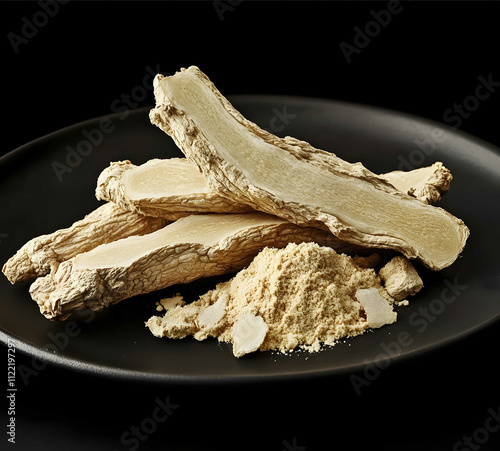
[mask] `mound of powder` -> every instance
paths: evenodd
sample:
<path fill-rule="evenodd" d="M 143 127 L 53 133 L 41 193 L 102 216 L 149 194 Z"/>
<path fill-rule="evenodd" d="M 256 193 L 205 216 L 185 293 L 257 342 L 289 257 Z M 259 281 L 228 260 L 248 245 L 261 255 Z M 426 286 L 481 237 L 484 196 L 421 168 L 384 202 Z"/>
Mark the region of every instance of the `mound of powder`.
<path fill-rule="evenodd" d="M 355 336 L 363 333 L 371 326 L 367 314 L 380 306 L 376 327 L 396 321 L 396 314 L 392 309 L 393 300 L 382 287 L 380 279 L 374 270 L 357 265 L 351 257 L 315 243 L 290 244 L 284 249 L 266 248 L 258 254 L 249 266 L 238 273 L 231 280 L 222 283 L 190 304 L 173 308 L 163 316 L 155 316 L 149 319 L 146 324 L 155 336 L 178 339 L 191 335 L 200 340 L 216 336 L 220 341 L 233 343 L 233 352 L 237 357 L 256 350 L 275 350 L 287 352 L 299 347 L 312 351 L 320 350 L 322 344 L 333 345 L 341 338 Z M 363 288 L 370 298 L 369 308 L 364 309 L 361 298 L 357 300 L 356 293 Z"/>

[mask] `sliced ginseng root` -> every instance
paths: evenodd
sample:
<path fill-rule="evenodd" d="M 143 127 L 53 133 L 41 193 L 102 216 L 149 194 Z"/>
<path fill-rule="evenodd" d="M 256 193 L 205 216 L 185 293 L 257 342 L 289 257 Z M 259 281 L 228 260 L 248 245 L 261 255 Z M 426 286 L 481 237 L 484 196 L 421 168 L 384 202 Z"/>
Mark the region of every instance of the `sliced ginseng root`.
<path fill-rule="evenodd" d="M 281 249 L 267 247 L 261 251 L 247 267 L 239 272 L 229 281 L 223 282 L 191 304 L 169 310 L 162 316 L 154 316 L 147 321 L 146 325 L 155 336 L 179 339 L 192 335 L 198 340 L 204 340 L 209 337 L 217 337 L 219 341 L 233 343 L 233 355 L 239 357 L 257 350 L 274 350 L 285 353 L 298 347 L 310 351 L 319 351 L 323 345 L 333 345 L 342 338 L 360 335 L 370 328 L 380 327 L 394 322 L 397 315 L 392 306 L 393 300 L 382 287 L 380 279 L 373 269 L 359 267 L 353 258 L 345 254 L 340 254 L 331 248 L 310 242 L 298 244 L 292 243 Z"/>
<path fill-rule="evenodd" d="M 193 214 L 202 213 L 233 213 L 254 211 L 251 207 L 242 203 L 238 203 L 225 198 L 211 190 L 196 165 L 187 158 L 174 158 L 170 159 L 153 159 L 138 167 L 127 160 L 112 163 L 99 175 L 96 191 L 96 197 L 101 200 L 111 201 L 126 209 L 147 215 L 174 220 Z M 429 167 L 406 172 L 396 171 L 380 175 L 385 178 L 398 190 L 409 193 L 426 203 L 436 203 L 449 188 L 451 173 L 439 162 Z"/>
<path fill-rule="evenodd" d="M 416 169 L 409 171 L 394 171 L 378 175 L 382 178 L 386 180 L 399 190 L 417 198 L 427 204 L 436 204 L 449 189 L 453 177 L 450 171 L 444 166 L 442 162 L 437 162 L 430 166 Z"/>
<path fill-rule="evenodd" d="M 156 106 L 150 113 L 151 121 L 171 136 L 187 157 L 197 165 L 211 188 L 221 195 L 235 202 L 244 203 L 255 209 L 282 217 L 296 224 L 326 227 L 340 239 L 366 247 L 394 249 L 409 258 L 418 258 L 430 269 L 439 270 L 453 263 L 464 247 L 469 231 L 462 221 L 440 208 L 424 204 L 414 197 L 397 190 L 387 181 L 366 169 L 359 163 L 351 164 L 328 152 L 314 148 L 310 144 L 290 137 L 280 138 L 262 129 L 242 116 L 219 92 L 209 79 L 195 66 L 169 77 L 158 76 L 154 79 Z"/>
<path fill-rule="evenodd" d="M 228 273 L 243 268 L 265 246 L 281 247 L 291 242 L 316 241 L 343 251 L 349 248 L 349 244 L 340 241 L 329 232 L 314 228 L 300 227 L 280 218 L 261 213 L 225 214 L 193 215 L 181 219 L 147 235 L 130 237 L 99 246 L 88 252 L 79 254 L 73 258 L 60 264 L 56 271 L 36 280 L 30 287 L 31 296 L 39 305 L 41 313 L 50 319 L 66 319 L 73 311 L 88 308 L 95 310 L 118 302 L 126 298 L 164 288 L 174 284 L 187 283 L 200 278 Z"/>
<path fill-rule="evenodd" d="M 232 202 L 211 190 L 196 166 L 185 158 L 173 158 L 171 159 L 153 159 L 142 165 L 138 166 L 134 165 L 129 161 L 114 162 L 100 174 L 97 184 L 96 197 L 103 200 L 112 201 L 125 208 L 145 215 L 165 218 L 171 220 L 175 220 L 195 213 L 237 213 L 254 211 L 245 204 Z"/>
<path fill-rule="evenodd" d="M 89 251 L 101 244 L 107 243 L 133 235 L 142 235 L 150 233 L 163 227 L 169 222 L 163 219 L 148 217 L 125 210 L 112 203 L 106 203 L 87 215 L 81 220 L 74 223 L 71 227 L 59 230 L 50 234 L 42 235 L 32 239 L 22 246 L 4 265 L 2 270 L 11 283 L 19 282 L 48 274 L 52 269 L 57 267 L 60 263 L 69 259 L 80 253 Z"/>

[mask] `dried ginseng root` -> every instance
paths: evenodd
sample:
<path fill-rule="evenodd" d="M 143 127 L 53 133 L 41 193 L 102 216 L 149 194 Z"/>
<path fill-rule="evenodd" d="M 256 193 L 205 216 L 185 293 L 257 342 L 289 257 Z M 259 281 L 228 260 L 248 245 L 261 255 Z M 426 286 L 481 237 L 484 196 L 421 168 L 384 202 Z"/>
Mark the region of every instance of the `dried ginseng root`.
<path fill-rule="evenodd" d="M 30 240 L 19 249 L 16 254 L 5 263 L 2 270 L 11 283 L 19 282 L 48 274 L 52 269 L 57 267 L 62 262 L 68 260 L 78 254 L 89 251 L 101 244 L 107 243 L 133 235 L 142 235 L 150 233 L 163 227 L 169 222 L 163 219 L 148 217 L 125 210 L 112 203 L 106 203 L 87 215 L 83 219 L 76 222 L 70 227 L 52 233 L 39 236 Z"/>
<path fill-rule="evenodd" d="M 437 162 L 430 166 L 416 169 L 409 171 L 394 171 L 378 175 L 390 183 L 399 190 L 417 198 L 427 204 L 436 204 L 449 189 L 452 178 L 451 172 L 444 166 L 442 162 Z"/>
<path fill-rule="evenodd" d="M 127 160 L 112 163 L 99 175 L 96 191 L 96 198 L 111 201 L 129 210 L 147 215 L 174 220 L 193 214 L 206 213 L 237 213 L 253 211 L 252 208 L 242 203 L 238 203 L 225 198 L 211 190 L 196 165 L 186 158 L 173 158 L 169 159 L 153 159 L 138 167 Z M 410 171 L 396 171 L 379 175 L 391 183 L 396 189 L 411 194 L 426 203 L 437 203 L 443 194 L 448 191 L 452 174 L 439 162 L 431 166 Z"/>
<path fill-rule="evenodd" d="M 312 241 L 344 251 L 349 251 L 349 244 L 340 241 L 329 232 L 314 228 L 300 227 L 280 218 L 262 213 L 242 214 L 223 214 L 193 215 L 183 218 L 155 232 L 142 236 L 133 236 L 100 246 L 86 253 L 79 254 L 73 258 L 60 264 L 56 271 L 36 280 L 31 286 L 30 291 L 32 297 L 39 305 L 41 313 L 49 319 L 65 319 L 74 311 L 88 308 L 97 310 L 133 296 L 146 293 L 180 283 L 188 283 L 199 278 L 224 274 L 241 269 L 265 246 L 284 247 L 290 242 Z"/>
<path fill-rule="evenodd" d="M 126 209 L 147 215 L 174 220 L 193 214 L 204 213 L 238 213 L 254 211 L 245 204 L 232 202 L 211 190 L 196 166 L 185 158 L 173 158 L 171 159 L 153 159 L 142 165 L 138 166 L 134 165 L 129 161 L 114 162 L 99 175 L 96 191 L 96 198 L 114 202 Z"/>
<path fill-rule="evenodd" d="M 384 286 L 388 293 L 397 301 L 401 301 L 405 299 L 409 296 L 413 296 L 421 290 L 424 285 L 422 280 L 413 266 L 410 261 L 401 256 L 396 256 L 389 261 L 384 267 L 380 269 L 379 274 L 380 278 L 384 282 Z"/>
<path fill-rule="evenodd" d="M 418 258 L 430 269 L 439 270 L 452 264 L 464 247 L 469 231 L 462 221 L 442 209 L 425 204 L 413 197 L 396 190 L 391 184 L 365 168 L 359 163 L 351 164 L 328 152 L 314 148 L 310 144 L 290 137 L 280 138 L 264 130 L 245 118 L 225 99 L 208 78 L 195 66 L 169 77 L 157 76 L 154 81 L 156 106 L 150 113 L 151 121 L 171 136 L 187 157 L 196 163 L 211 188 L 228 199 L 246 204 L 255 209 L 282 217 L 296 224 L 322 226 L 327 228 L 340 239 L 367 247 L 395 249 L 409 258 Z"/>

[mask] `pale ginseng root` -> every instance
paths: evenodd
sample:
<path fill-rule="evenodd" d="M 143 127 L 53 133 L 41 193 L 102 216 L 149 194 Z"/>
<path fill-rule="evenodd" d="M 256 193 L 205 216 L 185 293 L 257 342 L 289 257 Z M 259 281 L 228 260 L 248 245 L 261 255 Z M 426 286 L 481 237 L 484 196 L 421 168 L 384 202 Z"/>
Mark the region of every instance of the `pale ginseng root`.
<path fill-rule="evenodd" d="M 89 251 L 101 244 L 107 243 L 133 235 L 142 235 L 150 233 L 163 227 L 169 222 L 165 219 L 148 217 L 123 209 L 112 203 L 105 203 L 68 228 L 58 230 L 52 233 L 39 236 L 32 239 L 22 246 L 4 265 L 2 271 L 12 284 L 14 283 L 45 275 L 55 268 L 62 262 L 71 258 L 80 253 Z"/>
<path fill-rule="evenodd" d="M 430 269 L 439 270 L 452 264 L 461 252 L 470 232 L 461 220 L 440 208 L 424 204 L 414 197 L 396 190 L 389 182 L 369 171 L 359 163 L 350 164 L 331 153 L 313 147 L 308 143 L 290 137 L 280 138 L 262 129 L 242 116 L 220 93 L 208 78 L 195 66 L 169 77 L 157 76 L 154 81 L 156 106 L 150 113 L 151 121 L 171 136 L 186 156 L 196 164 L 212 189 L 228 199 L 249 205 L 254 209 L 279 216 L 297 224 L 324 227 L 341 239 L 361 246 L 394 249 L 409 258 L 418 258 Z"/>
<path fill-rule="evenodd" d="M 170 159 L 154 159 L 140 166 L 134 165 L 128 161 L 114 162 L 99 175 L 96 193 L 97 197 L 111 202 L 101 206 L 68 228 L 34 238 L 27 242 L 3 267 L 3 272 L 12 283 L 18 282 L 48 274 L 54 266 L 80 253 L 88 251 L 100 245 L 133 235 L 141 235 L 152 232 L 166 225 L 169 220 L 175 220 L 193 213 L 220 212 L 242 212 L 252 210 L 249 206 L 226 199 L 211 190 L 195 164 L 185 158 L 174 158 Z M 410 171 L 395 171 L 380 175 L 401 191 L 412 193 L 423 202 L 435 203 L 448 191 L 452 174 L 438 161 L 431 166 Z M 166 220 L 159 220 L 152 217 L 160 217 Z"/>
<path fill-rule="evenodd" d="M 99 176 L 96 191 L 96 197 L 101 200 L 111 201 L 127 209 L 146 215 L 175 220 L 192 214 L 203 213 L 236 213 L 252 211 L 252 208 L 245 204 L 226 199 L 211 189 L 195 164 L 186 158 L 173 158 L 169 159 L 153 159 L 137 167 L 128 160 L 111 163 Z M 431 166 L 406 172 L 396 171 L 379 175 L 387 180 L 398 190 L 415 195 L 420 200 L 426 203 L 437 203 L 443 194 L 448 191 L 452 175 L 439 161 Z"/>
<path fill-rule="evenodd" d="M 146 293 L 180 283 L 188 283 L 199 278 L 220 275 L 241 269 L 250 262 L 257 253 L 266 246 L 283 247 L 292 242 L 314 241 L 346 252 L 352 251 L 352 246 L 339 240 L 329 232 L 314 228 L 300 227 L 278 217 L 256 212 L 244 214 L 222 214 L 192 215 L 178 220 L 155 232 L 142 236 L 133 236 L 99 246 L 88 252 L 79 254 L 73 258 L 60 264 L 57 270 L 44 277 L 39 278 L 30 286 L 30 294 L 39 305 L 41 313 L 49 319 L 65 319 L 74 311 L 88 308 L 97 310 L 133 296 Z"/>
<path fill-rule="evenodd" d="M 241 203 L 236 203 L 221 196 L 209 188 L 205 180 L 195 165 L 184 158 L 173 158 L 171 159 L 153 159 L 142 165 L 138 166 L 134 165 L 129 161 L 112 162 L 109 167 L 103 170 L 98 178 L 96 190 L 96 197 L 103 200 L 112 201 L 126 209 L 150 216 L 160 217 L 172 220 L 198 213 L 238 213 L 254 211 L 251 207 Z"/>
<path fill-rule="evenodd" d="M 379 275 L 384 284 L 384 286 L 388 293 L 397 301 L 401 301 L 405 299 L 409 296 L 413 296 L 422 289 L 424 285 L 422 280 L 410 261 L 401 256 L 395 256 L 383 267 L 379 270 Z"/>
<path fill-rule="evenodd" d="M 444 166 L 442 162 L 435 162 L 433 165 L 408 171 L 394 171 L 378 175 L 387 181 L 400 191 L 415 197 L 423 202 L 427 204 L 436 204 L 449 189 L 452 178 L 451 172 Z"/>

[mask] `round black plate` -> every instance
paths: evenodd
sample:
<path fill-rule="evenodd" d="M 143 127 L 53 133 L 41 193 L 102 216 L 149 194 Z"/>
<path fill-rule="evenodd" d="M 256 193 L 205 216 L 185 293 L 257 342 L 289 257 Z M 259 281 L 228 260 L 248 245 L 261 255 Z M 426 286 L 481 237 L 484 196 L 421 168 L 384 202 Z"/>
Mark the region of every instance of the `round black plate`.
<path fill-rule="evenodd" d="M 500 312 L 500 272 L 498 234 L 500 223 L 498 196 L 500 189 L 500 155 L 497 148 L 446 126 L 397 112 L 341 102 L 304 98 L 261 96 L 239 96 L 230 98 L 236 108 L 262 127 L 282 136 L 290 135 L 332 152 L 350 162 L 361 161 L 368 168 L 377 173 L 398 169 L 410 169 L 442 161 L 454 174 L 451 189 L 439 205 L 465 221 L 472 232 L 462 256 L 450 267 L 436 274 L 418 266 L 426 287 L 405 307 L 398 307 L 399 319 L 397 323 L 342 342 L 319 353 L 296 352 L 286 356 L 271 352 L 261 352 L 238 359 L 233 357 L 230 346 L 211 339 L 200 343 L 191 338 L 179 341 L 154 338 L 143 323 L 156 312 L 154 302 L 179 292 L 190 302 L 230 276 L 206 279 L 126 300 L 114 307 L 95 313 L 87 311 L 76 314 L 65 322 L 50 322 L 41 315 L 28 293 L 29 282 L 12 286 L 2 274 L 0 278 L 1 299 L 0 340 L 14 340 L 19 350 L 32 356 L 34 369 L 49 362 L 89 373 L 132 379 L 197 383 L 262 381 L 343 373 L 365 368 L 367 374 L 388 364 L 388 359 L 406 357 L 434 349 L 461 338 L 498 319 Z M 183 156 L 168 136 L 149 123 L 148 109 L 143 108 L 91 120 L 63 129 L 23 146 L 0 159 L 0 262 L 4 262 L 32 237 L 66 227 L 99 206 L 93 195 L 98 175 L 112 161 L 128 159 L 139 165 L 152 158 Z"/>

